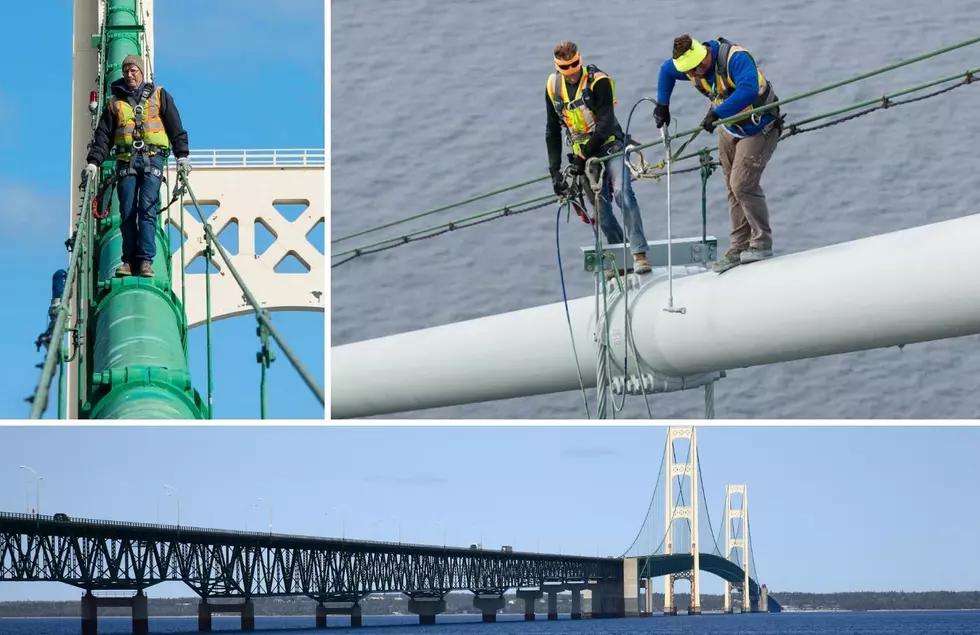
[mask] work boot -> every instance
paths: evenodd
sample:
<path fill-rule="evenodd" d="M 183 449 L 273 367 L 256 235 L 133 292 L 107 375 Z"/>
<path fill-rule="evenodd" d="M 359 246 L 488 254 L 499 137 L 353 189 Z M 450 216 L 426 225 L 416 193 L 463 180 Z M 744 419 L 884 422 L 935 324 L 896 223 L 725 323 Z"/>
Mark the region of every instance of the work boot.
<path fill-rule="evenodd" d="M 724 257 L 715 262 L 712 268 L 715 273 L 722 273 L 742 263 L 740 256 L 743 252 L 740 250 L 730 249 L 724 256 Z"/>
<path fill-rule="evenodd" d="M 740 258 L 742 264 L 746 264 L 763 260 L 773 257 L 773 253 L 771 249 L 759 249 L 751 248 L 742 252 Z"/>
<path fill-rule="evenodd" d="M 116 269 L 115 274 L 116 277 L 127 277 L 132 275 L 131 265 L 127 262 L 123 262 L 121 266 Z"/>
<path fill-rule="evenodd" d="M 142 277 L 154 277 L 154 272 L 151 263 L 148 261 L 144 261 L 140 263 L 139 276 Z"/>
<path fill-rule="evenodd" d="M 651 266 L 644 252 L 641 252 L 634 255 L 633 259 L 634 261 L 634 273 L 641 274 L 647 273 L 651 271 Z"/>

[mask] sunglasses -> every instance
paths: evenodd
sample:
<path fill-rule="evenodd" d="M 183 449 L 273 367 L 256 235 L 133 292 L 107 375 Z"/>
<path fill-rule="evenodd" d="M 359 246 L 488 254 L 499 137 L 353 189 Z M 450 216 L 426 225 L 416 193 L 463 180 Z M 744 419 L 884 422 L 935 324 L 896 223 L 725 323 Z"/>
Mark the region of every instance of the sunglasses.
<path fill-rule="evenodd" d="M 580 65 L 581 59 L 577 59 L 573 61 L 565 64 L 557 64 L 557 67 L 561 70 L 568 70 L 576 68 Z"/>

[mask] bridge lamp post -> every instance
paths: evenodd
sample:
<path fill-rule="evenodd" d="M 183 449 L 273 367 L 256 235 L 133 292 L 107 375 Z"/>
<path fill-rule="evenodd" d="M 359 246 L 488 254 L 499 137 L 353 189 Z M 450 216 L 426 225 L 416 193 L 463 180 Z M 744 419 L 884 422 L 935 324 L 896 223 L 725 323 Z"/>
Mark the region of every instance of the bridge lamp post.
<path fill-rule="evenodd" d="M 25 465 L 20 465 L 20 468 L 30 471 L 34 475 L 36 487 L 35 498 L 35 514 L 40 515 L 39 493 L 40 483 L 43 477 L 40 476 L 36 470 L 29 466 Z"/>
<path fill-rule="evenodd" d="M 163 488 L 170 490 L 174 493 L 167 496 L 174 496 L 176 501 L 177 511 L 177 526 L 180 527 L 180 504 L 179 493 L 178 489 L 174 487 L 164 483 Z"/>
<path fill-rule="evenodd" d="M 272 528 L 273 508 L 272 503 L 261 497 L 259 497 L 255 500 L 263 502 L 267 505 L 269 510 L 268 525 L 270 536 L 272 533 Z"/>

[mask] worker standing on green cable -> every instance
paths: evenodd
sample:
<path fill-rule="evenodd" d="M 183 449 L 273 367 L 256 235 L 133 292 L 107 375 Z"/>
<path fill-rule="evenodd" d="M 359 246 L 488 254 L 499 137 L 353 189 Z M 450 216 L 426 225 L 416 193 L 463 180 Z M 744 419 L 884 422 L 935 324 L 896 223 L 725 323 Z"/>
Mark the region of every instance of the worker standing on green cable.
<path fill-rule="evenodd" d="M 756 114 L 725 124 L 719 135 L 719 154 L 728 193 L 731 224 L 731 245 L 726 255 L 714 264 L 714 271 L 720 273 L 738 265 L 772 258 L 772 237 L 766 198 L 760 183 L 762 174 L 777 146 L 782 130 L 782 119 L 777 108 L 761 114 Z M 749 51 L 722 38 L 702 43 L 685 34 L 673 41 L 673 59 L 665 60 L 659 71 L 657 106 L 654 114 L 657 128 L 670 123 L 669 99 L 677 80 L 689 79 L 699 91 L 712 101 L 713 106 L 701 122 L 701 127 L 710 133 L 714 130 L 715 122 L 778 101 L 772 86 L 764 76 Z"/>
<path fill-rule="evenodd" d="M 141 277 L 154 277 L 152 262 L 156 254 L 157 213 L 165 158 L 171 150 L 177 159 L 178 171 L 185 176 L 191 170 L 187 134 L 182 125 L 179 113 L 170 94 L 144 79 L 144 63 L 139 55 L 127 55 L 122 64 L 123 77 L 111 84 L 111 96 L 94 133 L 82 179 L 94 179 L 98 173 L 98 166 L 106 159 L 111 147 L 115 148 L 116 170 L 122 242 L 122 264 L 114 274 L 120 277 L 133 275 L 134 271 Z"/>
<path fill-rule="evenodd" d="M 586 160 L 593 157 L 603 157 L 622 151 L 624 147 L 625 135 L 614 113 L 615 89 L 613 80 L 594 65 L 583 67 L 577 44 L 564 41 L 554 49 L 554 62 L 557 72 L 550 75 L 546 85 L 546 143 L 554 191 L 559 196 L 565 194 L 567 186 L 561 173 L 561 131 L 564 127 L 567 143 L 572 151 L 571 159 L 573 175 L 584 174 Z M 599 223 L 606 240 L 613 244 L 626 243 L 622 228 L 613 214 L 610 198 L 611 189 L 614 193 L 615 201 L 623 214 L 634 264 L 633 271 L 640 274 L 649 272 L 651 267 L 646 257 L 647 244 L 639 208 L 629 177 L 624 180 L 620 161 L 606 161 L 600 198 Z"/>

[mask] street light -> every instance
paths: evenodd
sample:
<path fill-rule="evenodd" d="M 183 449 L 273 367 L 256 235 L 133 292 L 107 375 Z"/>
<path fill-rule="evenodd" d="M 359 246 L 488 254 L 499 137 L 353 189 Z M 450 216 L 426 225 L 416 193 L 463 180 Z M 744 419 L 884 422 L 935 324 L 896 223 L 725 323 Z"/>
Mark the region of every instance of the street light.
<path fill-rule="evenodd" d="M 25 469 L 31 472 L 34 476 L 36 480 L 36 495 L 35 510 L 36 516 L 40 514 L 39 494 L 39 490 L 40 482 L 42 478 L 35 469 L 29 466 L 25 465 L 20 465 L 20 469 Z"/>
<path fill-rule="evenodd" d="M 271 503 L 267 500 L 261 497 L 259 497 L 255 500 L 263 502 L 268 505 L 269 511 L 269 516 L 268 525 L 270 536 L 272 532 L 272 527 L 273 507 Z M 257 506 L 255 503 L 253 506 Z"/>
<path fill-rule="evenodd" d="M 173 494 L 168 494 L 168 497 L 172 495 L 175 497 L 177 506 L 177 526 L 180 527 L 180 508 L 179 491 L 174 487 L 167 484 L 162 485 L 165 489 L 172 490 Z"/>

